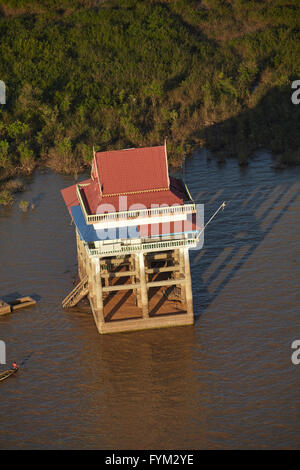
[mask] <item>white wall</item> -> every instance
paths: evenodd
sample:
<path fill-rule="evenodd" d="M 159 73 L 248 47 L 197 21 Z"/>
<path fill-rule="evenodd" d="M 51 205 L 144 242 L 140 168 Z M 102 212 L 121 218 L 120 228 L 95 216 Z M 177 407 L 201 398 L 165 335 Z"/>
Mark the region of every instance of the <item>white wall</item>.
<path fill-rule="evenodd" d="M 155 224 L 169 222 L 178 221 L 187 219 L 187 214 L 181 214 L 172 215 L 168 215 L 153 217 L 148 217 L 129 219 L 112 220 L 108 221 L 99 222 L 93 225 L 94 229 L 97 230 L 112 228 L 131 226 L 151 224 Z"/>

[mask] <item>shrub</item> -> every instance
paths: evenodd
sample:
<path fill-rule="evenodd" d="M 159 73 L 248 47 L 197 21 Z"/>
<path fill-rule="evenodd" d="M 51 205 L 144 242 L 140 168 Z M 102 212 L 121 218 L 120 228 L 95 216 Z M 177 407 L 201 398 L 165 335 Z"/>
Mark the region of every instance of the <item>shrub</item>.
<path fill-rule="evenodd" d="M 35 165 L 34 153 L 33 152 L 29 147 L 26 142 L 21 142 L 23 143 L 19 144 L 17 148 L 20 156 L 20 161 L 22 169 L 29 174 L 30 173 L 31 173 Z"/>
<path fill-rule="evenodd" d="M 12 205 L 14 200 L 13 196 L 10 191 L 6 190 L 2 190 L 0 193 L 0 205 L 6 206 L 11 205 Z"/>
<path fill-rule="evenodd" d="M 19 204 L 19 208 L 24 212 L 28 212 L 27 211 L 29 207 L 29 202 L 25 200 L 21 200 Z"/>
<path fill-rule="evenodd" d="M 11 180 L 5 183 L 5 189 L 11 192 L 11 193 L 15 193 L 22 192 L 26 190 L 26 185 L 19 179 L 13 179 L 15 180 Z"/>

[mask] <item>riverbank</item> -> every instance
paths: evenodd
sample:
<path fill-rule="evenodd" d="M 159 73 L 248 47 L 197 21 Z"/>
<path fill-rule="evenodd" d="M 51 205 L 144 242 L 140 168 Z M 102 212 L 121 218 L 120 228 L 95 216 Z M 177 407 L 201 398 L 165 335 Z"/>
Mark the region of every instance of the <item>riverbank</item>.
<path fill-rule="evenodd" d="M 79 175 L 85 172 L 90 172 L 90 164 L 71 166 L 68 168 L 54 165 L 55 160 L 51 161 L 40 162 L 33 167 L 32 167 L 30 171 L 21 168 L 15 169 L 10 173 L 6 173 L 5 177 L 0 178 L 0 207 L 10 206 L 14 204 L 17 193 L 25 192 L 25 200 L 21 200 L 19 204 L 20 209 L 25 210 L 29 207 L 33 208 L 32 204 L 26 200 L 26 194 L 27 186 L 23 179 L 39 171 L 52 170 L 54 173 L 72 176 L 76 182 Z M 205 158 L 208 164 L 212 160 L 216 160 L 218 164 L 223 165 L 233 156 L 223 151 L 216 151 L 213 154 L 210 150 L 206 151 L 203 147 L 198 147 L 193 150 L 194 153 L 204 150 Z M 292 165 L 290 165 L 273 156 L 268 160 L 268 164 L 275 169 L 285 169 Z M 169 162 L 169 165 L 172 170 L 176 172 L 180 169 L 182 161 L 178 160 L 173 163 Z M 253 152 L 251 156 L 247 157 L 247 161 L 237 159 L 240 167 L 247 166 L 251 160 L 252 156 L 256 156 L 256 152 Z"/>
<path fill-rule="evenodd" d="M 0 206 L 11 206 L 15 200 L 15 195 L 22 192 L 26 192 L 27 188 L 26 183 L 24 183 L 24 178 L 33 175 L 36 171 L 49 169 L 57 173 L 60 173 L 66 175 L 72 175 L 76 181 L 79 174 L 89 170 L 90 166 L 87 162 L 85 165 L 78 162 L 74 165 L 67 166 L 66 162 L 58 162 L 56 158 L 52 158 L 52 159 L 37 161 L 29 167 L 13 167 L 0 173 Z M 27 201 L 21 201 L 22 209 L 23 211 L 26 206 Z"/>

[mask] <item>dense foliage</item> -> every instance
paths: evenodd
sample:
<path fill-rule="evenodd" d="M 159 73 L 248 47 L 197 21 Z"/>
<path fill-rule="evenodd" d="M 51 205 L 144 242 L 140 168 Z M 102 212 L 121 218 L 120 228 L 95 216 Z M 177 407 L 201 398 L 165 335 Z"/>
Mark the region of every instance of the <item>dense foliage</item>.
<path fill-rule="evenodd" d="M 291 103 L 291 82 L 300 78 L 299 1 L 283 0 L 201 0 L 166 0 L 82 1 L 78 0 L 0 1 L 0 79 L 6 83 L 7 103 L 0 106 L 0 180 L 17 171 L 31 172 L 38 162 L 44 162 L 60 171 L 78 171 L 90 160 L 93 144 L 98 149 L 117 148 L 161 144 L 166 137 L 171 161 L 177 162 L 196 145 L 206 145 L 223 156 L 235 155 L 243 164 L 254 149 L 264 146 L 279 154 L 282 162 L 300 163 L 300 107 Z"/>

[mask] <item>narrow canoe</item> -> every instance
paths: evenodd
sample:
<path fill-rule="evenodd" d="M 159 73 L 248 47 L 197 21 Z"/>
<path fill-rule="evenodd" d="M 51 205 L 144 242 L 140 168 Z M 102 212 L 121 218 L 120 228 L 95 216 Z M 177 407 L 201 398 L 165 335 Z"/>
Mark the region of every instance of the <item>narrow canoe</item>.
<path fill-rule="evenodd" d="M 0 381 L 2 381 L 9 377 L 10 376 L 14 374 L 18 371 L 18 367 L 17 369 L 10 369 L 5 371 L 1 373 L 0 374 Z"/>

